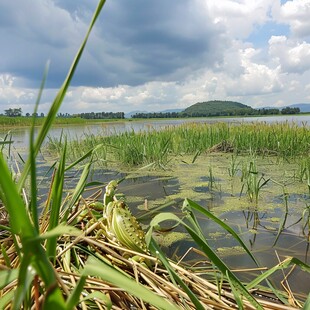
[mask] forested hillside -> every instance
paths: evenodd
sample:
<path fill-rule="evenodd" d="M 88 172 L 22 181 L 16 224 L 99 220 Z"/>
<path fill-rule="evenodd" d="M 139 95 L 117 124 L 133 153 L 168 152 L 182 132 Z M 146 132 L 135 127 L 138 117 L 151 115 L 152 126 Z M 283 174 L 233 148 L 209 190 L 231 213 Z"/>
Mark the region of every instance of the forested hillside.
<path fill-rule="evenodd" d="M 193 117 L 198 116 L 222 116 L 245 115 L 254 114 L 254 109 L 249 106 L 243 104 L 238 102 L 230 101 L 225 101 L 216 100 L 212 101 L 204 102 L 199 102 L 194 104 L 187 108 L 182 112 L 183 116 Z"/>

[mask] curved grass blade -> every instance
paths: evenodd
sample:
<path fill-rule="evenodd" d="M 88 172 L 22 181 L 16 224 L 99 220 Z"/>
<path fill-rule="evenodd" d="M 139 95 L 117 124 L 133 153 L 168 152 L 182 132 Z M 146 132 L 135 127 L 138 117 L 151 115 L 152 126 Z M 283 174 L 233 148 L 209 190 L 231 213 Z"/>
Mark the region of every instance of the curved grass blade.
<path fill-rule="evenodd" d="M 305 303 L 302 309 L 302 310 L 306 310 L 310 309 L 310 292 Z"/>
<path fill-rule="evenodd" d="M 110 283 L 125 290 L 138 298 L 143 300 L 160 309 L 175 310 L 180 309 L 162 297 L 156 294 L 141 284 L 135 281 L 127 275 L 119 271 L 112 266 L 96 259 L 92 257 L 90 257 L 84 269 L 84 274 L 86 275 L 97 276 Z"/>
<path fill-rule="evenodd" d="M 76 55 L 74 60 L 64 81 L 58 92 L 48 113 L 35 142 L 33 152 L 33 156 L 36 157 L 40 149 L 42 144 L 48 133 L 56 117 L 56 115 L 61 105 L 74 74 L 87 42 L 92 29 L 99 15 L 102 8 L 105 3 L 105 0 L 100 0 L 98 4 L 92 19 L 85 37 Z M 26 162 L 18 184 L 18 191 L 20 192 L 23 186 L 30 169 L 30 158 Z"/>
<path fill-rule="evenodd" d="M 215 216 L 210 212 L 193 201 L 189 199 L 185 199 L 183 206 L 183 210 L 187 210 L 189 212 L 193 211 L 190 209 L 193 209 L 201 213 L 209 218 L 220 226 L 231 234 L 240 244 L 255 263 L 258 267 L 259 266 L 258 262 L 239 236 L 238 235 L 233 229 L 217 217 Z M 199 225 L 195 219 L 196 226 L 199 227 Z M 190 214 L 191 218 L 193 219 L 192 215 Z"/>
<path fill-rule="evenodd" d="M 267 270 L 257 277 L 252 281 L 246 285 L 247 289 L 250 289 L 257 286 L 259 283 L 265 280 L 272 275 L 275 271 L 283 269 L 288 267 L 292 265 L 298 265 L 302 270 L 307 272 L 310 273 L 310 266 L 306 264 L 298 259 L 293 257 L 289 257 L 277 265 Z"/>
<path fill-rule="evenodd" d="M 195 306 L 197 310 L 201 310 L 205 309 L 203 305 L 202 305 L 197 297 L 189 288 L 174 270 L 171 266 L 165 255 L 157 244 L 153 238 L 151 238 L 149 246 L 150 250 L 151 251 L 152 251 L 154 255 L 158 256 L 168 272 L 170 276 L 170 277 L 174 283 L 180 285 L 182 288 L 187 294 Z"/>
<path fill-rule="evenodd" d="M 192 238 L 201 249 L 209 258 L 212 262 L 219 270 L 223 275 L 228 274 L 231 282 L 233 283 L 235 289 L 237 290 L 257 309 L 263 310 L 263 308 L 249 292 L 236 276 L 232 273 L 228 267 L 221 259 L 211 248 L 206 241 L 204 237 L 201 232 L 200 226 L 192 227 L 171 213 L 171 220 L 178 220 L 185 228 L 191 236 Z M 150 225 L 158 225 L 160 221 L 163 217 L 160 215 L 154 217 Z M 194 222 L 195 224 L 195 219 Z M 193 221 L 192 224 L 193 226 Z"/>
<path fill-rule="evenodd" d="M 7 285 L 18 278 L 19 269 L 11 269 L 9 270 L 4 270 L 0 271 L 0 289 L 2 289 Z"/>
<path fill-rule="evenodd" d="M 86 277 L 84 276 L 82 276 L 79 280 L 75 287 L 74 287 L 73 291 L 70 295 L 66 303 L 66 310 L 69 310 L 74 309 L 79 302 L 81 293 L 84 287 L 86 281 Z"/>

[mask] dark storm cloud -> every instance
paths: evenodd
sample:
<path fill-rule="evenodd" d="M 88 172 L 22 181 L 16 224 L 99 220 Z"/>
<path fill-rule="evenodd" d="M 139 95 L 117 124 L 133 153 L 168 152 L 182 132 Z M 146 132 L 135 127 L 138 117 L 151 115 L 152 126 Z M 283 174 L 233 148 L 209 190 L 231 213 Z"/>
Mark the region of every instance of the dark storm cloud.
<path fill-rule="evenodd" d="M 153 80 L 167 80 L 180 79 L 184 75 L 206 66 L 212 67 L 216 61 L 221 61 L 222 57 L 221 51 L 224 41 L 220 31 L 214 26 L 201 2 L 187 0 L 146 2 L 141 0 L 129 1 L 110 1 L 102 15 L 102 35 L 110 47 L 115 44 L 122 52 L 122 57 L 127 60 L 127 66 L 131 68 L 128 73 L 123 65 L 113 67 L 118 73 L 119 83 L 133 85 Z"/>
<path fill-rule="evenodd" d="M 92 34 L 73 81 L 73 85 L 98 86 L 112 86 L 120 84 L 137 85 L 150 81 L 159 80 L 175 80 L 184 78 L 195 71 L 221 61 L 224 41 L 221 35 L 221 30 L 214 26 L 201 2 L 190 0 L 153 1 L 133 0 L 116 0 L 107 2 Z M 50 58 L 51 64 L 48 79 L 48 87 L 58 87 L 63 79 L 82 40 L 97 2 L 93 1 L 41 1 L 37 0 L 0 1 L 0 36 L 2 40 L 0 67 L 1 73 L 10 73 L 27 82 L 27 87 L 37 87 L 40 82 L 45 63 Z"/>

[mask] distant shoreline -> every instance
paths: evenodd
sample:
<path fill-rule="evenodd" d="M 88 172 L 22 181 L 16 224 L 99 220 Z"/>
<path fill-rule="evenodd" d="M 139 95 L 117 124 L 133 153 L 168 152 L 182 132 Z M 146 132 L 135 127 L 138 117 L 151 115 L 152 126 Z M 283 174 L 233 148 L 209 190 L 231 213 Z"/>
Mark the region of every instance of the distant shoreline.
<path fill-rule="evenodd" d="M 208 119 L 237 118 L 243 119 L 244 118 L 258 117 L 256 118 L 266 118 L 274 115 L 241 115 L 239 116 L 213 116 L 203 117 L 169 118 L 135 118 L 113 119 L 93 119 L 71 118 L 64 118 L 60 117 L 55 119 L 53 126 L 55 127 L 63 125 L 84 125 L 105 123 L 109 123 L 130 122 L 138 122 L 154 120 L 171 120 L 194 119 L 192 120 L 206 118 Z M 10 129 L 17 128 L 30 127 L 33 121 L 32 117 L 14 117 L 0 116 L 0 129 Z M 35 126 L 41 126 L 46 118 L 44 117 L 39 117 L 34 121 L 36 122 Z M 310 115 L 309 111 L 304 113 L 290 114 L 289 116 L 303 116 Z M 277 117 L 286 117 L 289 115 L 283 114 L 273 116 Z"/>

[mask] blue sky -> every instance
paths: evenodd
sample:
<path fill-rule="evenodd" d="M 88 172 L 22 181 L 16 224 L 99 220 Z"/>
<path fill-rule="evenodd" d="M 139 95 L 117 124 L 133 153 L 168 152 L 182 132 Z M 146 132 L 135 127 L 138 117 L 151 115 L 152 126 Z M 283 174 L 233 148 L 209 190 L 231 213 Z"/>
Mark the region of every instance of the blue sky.
<path fill-rule="evenodd" d="M 95 27 L 61 110 L 63 112 L 75 113 L 91 111 L 159 111 L 167 109 L 182 109 L 197 102 L 217 99 L 238 101 L 256 108 L 266 106 L 279 107 L 295 103 L 310 103 L 310 0 L 168 0 L 147 1 L 143 0 L 107 0 L 99 19 Z M 45 65 L 50 60 L 50 66 L 46 86 L 39 110 L 45 113 L 49 108 L 57 90 L 64 78 L 74 56 L 85 34 L 93 12 L 97 4 L 97 0 L 16 0 L 12 1 L 0 0 L 0 113 L 10 107 L 21 107 L 24 113 L 32 112 Z"/>

